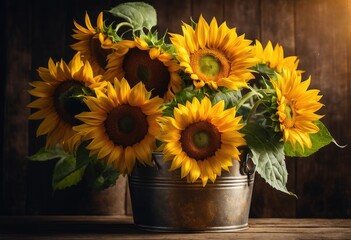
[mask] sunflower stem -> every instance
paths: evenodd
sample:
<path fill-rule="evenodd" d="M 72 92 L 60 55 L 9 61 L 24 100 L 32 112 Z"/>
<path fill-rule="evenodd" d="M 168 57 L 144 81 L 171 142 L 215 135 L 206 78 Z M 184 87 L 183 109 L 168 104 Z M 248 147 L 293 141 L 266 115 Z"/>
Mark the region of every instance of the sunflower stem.
<path fill-rule="evenodd" d="M 238 109 L 247 101 L 254 96 L 258 94 L 257 93 L 256 91 L 250 91 L 250 92 L 243 96 L 240 101 L 236 104 L 236 109 Z M 261 96 L 260 94 L 259 96 Z"/>
<path fill-rule="evenodd" d="M 252 108 L 249 113 L 247 118 L 247 122 L 251 122 L 250 121 L 252 117 L 256 111 L 258 107 L 261 103 L 263 103 L 262 99 L 261 99 L 257 101 Z"/>
<path fill-rule="evenodd" d="M 133 30 L 133 25 L 127 22 L 122 22 L 118 24 L 115 29 L 115 32 L 119 32 L 118 31 L 121 27 L 126 26 L 131 27 Z"/>
<path fill-rule="evenodd" d="M 275 93 L 275 90 L 273 89 L 268 88 L 266 89 L 261 89 L 261 93 L 262 92 L 267 95 L 267 94 L 271 94 Z"/>

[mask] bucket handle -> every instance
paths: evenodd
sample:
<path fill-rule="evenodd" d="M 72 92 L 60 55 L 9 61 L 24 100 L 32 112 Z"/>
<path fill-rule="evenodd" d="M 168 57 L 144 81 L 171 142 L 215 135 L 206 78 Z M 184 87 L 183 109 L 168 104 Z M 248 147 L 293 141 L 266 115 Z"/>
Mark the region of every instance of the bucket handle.
<path fill-rule="evenodd" d="M 250 181 L 251 175 L 253 175 L 255 173 L 255 169 L 256 167 L 254 163 L 253 164 L 252 156 L 253 158 L 252 153 L 247 153 L 245 158 L 241 161 L 240 162 L 240 173 L 243 175 L 247 175 L 248 181 L 248 185 L 250 185 Z"/>

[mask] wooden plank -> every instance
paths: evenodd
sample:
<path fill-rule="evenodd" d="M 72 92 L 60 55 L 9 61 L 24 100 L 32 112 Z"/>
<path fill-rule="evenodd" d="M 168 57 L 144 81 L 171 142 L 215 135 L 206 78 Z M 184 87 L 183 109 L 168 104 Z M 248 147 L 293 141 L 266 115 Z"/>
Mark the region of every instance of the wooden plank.
<path fill-rule="evenodd" d="M 214 233 L 203 232 L 195 233 L 155 233 L 142 231 L 138 229 L 133 224 L 132 217 L 118 216 L 110 216 L 106 217 L 92 216 L 76 216 L 72 217 L 64 216 L 38 216 L 34 217 L 0 217 L 0 232 L 0 236 L 5 238 L 10 236 L 13 239 L 45 239 L 55 237 L 55 239 L 94 239 L 102 237 L 106 239 L 254 239 L 258 238 L 263 239 L 323 239 L 326 237 L 329 239 L 349 239 L 351 236 L 351 219 L 285 219 L 278 218 L 258 219 L 249 219 L 249 228 L 243 231 L 226 233 L 222 232 Z"/>
<path fill-rule="evenodd" d="M 0 52 L 3 54 L 0 54 L 0 79 L 4 79 L 0 83 L 0 87 L 1 91 L 0 96 L 0 125 L 4 127 L 4 117 L 5 109 L 4 105 L 5 101 L 4 94 L 5 96 L 6 77 L 7 61 L 6 63 L 7 57 L 7 42 L 5 37 L 0 37 Z M 1 5 L 0 10 L 0 27 L 7 32 L 7 14 L 6 16 L 7 8 L 7 1 L 2 1 L 0 4 Z M 2 136 L 0 139 L 0 169 L 5 169 L 4 168 L 4 150 L 3 148 L 5 139 L 3 138 L 4 134 L 4 128 L 0 128 L 0 135 Z M 4 171 L 2 170 L 0 172 L 0 206 L 5 206 L 5 202 L 4 187 L 5 187 L 4 180 Z M 3 213 L 4 209 L 3 207 L 0 207 L 0 214 Z M 5 32 L 5 36 L 7 36 L 6 34 Z"/>
<path fill-rule="evenodd" d="M 1 194 L 3 195 L 3 201 L 0 207 L 2 212 L 8 214 L 18 214 L 20 215 L 25 213 L 26 171 L 27 164 L 26 163 L 28 136 L 28 130 L 27 119 L 29 114 L 29 110 L 26 106 L 29 102 L 29 95 L 27 94 L 28 84 L 30 80 L 31 62 L 31 13 L 30 11 L 31 7 L 29 2 L 23 2 L 19 8 L 17 1 L 3 1 L 2 6 L 6 19 L 6 23 L 4 26 L 4 31 L 7 37 L 3 47 L 7 50 L 5 56 L 6 66 L 5 70 L 6 74 L 4 79 L 2 79 L 4 100 L 2 109 L 3 123 L 2 145 L 3 151 L 1 158 L 2 164 L 2 172 L 0 181 L 2 182 Z"/>
<path fill-rule="evenodd" d="M 182 33 L 181 28 L 182 22 L 190 24 L 191 10 L 191 1 L 187 0 L 177 0 L 179 1 L 165 0 L 161 1 L 155 0 L 148 0 L 147 2 L 152 5 L 156 9 L 157 13 L 157 26 L 159 36 L 163 36 L 163 34 L 167 31 L 170 33 Z"/>
<path fill-rule="evenodd" d="M 39 76 L 36 70 L 40 67 L 47 67 L 48 61 L 50 57 L 55 61 L 57 61 L 64 57 L 66 34 L 66 6 L 64 0 L 53 4 L 48 1 L 33 1 L 29 9 L 33 17 L 31 23 L 32 25 L 30 34 L 32 41 L 32 48 L 30 53 L 32 61 L 31 70 L 28 74 L 31 78 L 26 80 L 27 84 L 31 81 L 35 81 L 39 80 Z M 53 162 L 43 163 L 36 163 L 28 161 L 27 186 L 27 201 L 26 212 L 30 214 L 43 214 L 48 208 L 50 203 L 49 200 L 52 196 L 51 185 L 51 175 L 53 166 Z M 26 122 L 29 122 L 29 134 L 28 139 L 30 140 L 24 148 L 28 148 L 28 154 L 32 155 L 39 149 L 45 145 L 45 137 L 36 138 L 36 131 L 41 121 L 28 121 L 26 118 Z M 20 110 L 26 109 L 19 106 Z M 24 94 L 29 97 L 28 93 Z M 31 89 L 28 85 L 27 89 Z"/>
<path fill-rule="evenodd" d="M 221 240 L 223 239 L 234 240 L 238 239 L 242 240 L 249 239 L 249 240 L 254 239 L 280 240 L 283 239 L 304 239 L 315 240 L 326 239 L 325 236 L 328 236 L 327 239 L 349 239 L 351 233 L 345 232 L 336 232 L 336 230 L 333 232 L 322 233 L 310 232 L 276 233 L 277 232 L 264 233 L 257 233 L 247 232 L 220 234 L 213 233 L 209 234 L 166 234 L 150 233 L 131 234 L 128 232 L 123 234 L 107 233 L 103 234 L 99 233 L 79 234 L 74 233 L 68 234 L 60 234 L 53 236 L 53 234 L 38 234 L 29 236 L 17 234 L 13 235 L 2 235 L 5 237 L 11 237 L 11 239 L 41 240 L 42 240 L 54 237 L 55 239 L 64 240 L 74 239 L 79 240 L 91 240 L 103 237 L 103 238 L 108 239 L 114 240 L 123 239 L 151 239 L 155 240 L 162 239 L 177 240 L 188 239 L 190 238 L 195 240 L 210 239 L 217 239 Z"/>
<path fill-rule="evenodd" d="M 195 21 L 198 21 L 200 15 L 201 15 L 205 18 L 208 23 L 212 20 L 214 16 L 219 24 L 220 24 L 225 20 L 224 17 L 224 1 L 222 0 L 215 0 L 217 1 L 209 0 L 201 0 L 203 1 L 192 0 L 192 16 Z"/>
<path fill-rule="evenodd" d="M 278 0 L 262 0 L 261 3 L 261 42 L 265 45 L 269 39 L 274 45 L 278 43 L 284 47 L 284 52 L 286 56 L 295 54 L 295 36 L 294 13 L 294 1 Z"/>
<path fill-rule="evenodd" d="M 60 225 L 108 225 L 112 224 L 117 225 L 133 224 L 133 218 L 130 216 L 121 215 L 107 216 L 102 216 L 92 215 L 88 217 L 84 215 L 66 216 L 68 215 L 55 215 L 19 216 L 6 216 L 2 215 L 0 218 L 0 225 L 29 225 L 31 224 L 36 225 L 40 225 L 44 223 L 55 225 L 60 229 Z M 249 228 L 264 228 L 268 229 L 273 228 L 351 228 L 351 219 L 344 219 L 312 218 L 249 218 Z"/>
<path fill-rule="evenodd" d="M 296 0 L 296 45 L 297 53 L 301 58 L 301 67 L 306 70 L 305 79 L 308 75 L 312 75 L 312 88 L 319 88 L 323 97 L 321 102 L 327 105 L 319 112 L 326 115 L 322 120 L 327 126 L 336 140 L 343 143 L 351 142 L 351 133 L 347 127 L 350 120 L 349 104 L 351 99 L 349 82 L 351 75 L 350 68 L 347 64 L 350 57 L 350 32 L 349 28 L 350 2 L 345 0 L 331 1 L 326 0 L 320 1 L 312 1 Z M 313 156 L 307 159 L 299 159 L 297 167 L 297 191 L 300 197 L 297 203 L 297 216 L 312 217 L 335 217 L 346 217 L 351 215 L 351 180 L 349 170 L 351 165 L 349 159 L 351 148 L 339 149 L 333 144 L 326 147 Z"/>
<path fill-rule="evenodd" d="M 245 1 L 237 0 L 224 0 L 224 20 L 227 21 L 229 27 L 235 27 L 237 31 L 238 35 L 245 34 L 245 38 L 249 39 L 254 41 L 256 39 L 260 39 L 261 13 L 260 4 L 260 0 L 249 0 Z"/>
<path fill-rule="evenodd" d="M 261 23 L 260 27 L 261 39 L 260 39 L 264 47 L 269 39 L 274 46 L 277 43 L 283 45 L 286 56 L 294 54 L 294 2 L 281 0 L 277 1 L 273 0 L 264 0 L 260 2 L 260 9 Z M 296 213 L 296 198 L 287 194 L 279 192 L 271 187 L 256 173 L 250 215 L 252 217 L 294 217 Z M 291 158 L 287 158 L 286 161 L 288 173 L 289 173 L 288 178 L 287 187 L 290 192 L 295 192 L 295 182 L 296 160 Z"/>
<path fill-rule="evenodd" d="M 248 220 L 251 227 L 259 227 L 264 228 L 262 227 L 272 228 L 277 227 L 282 228 L 286 227 L 286 228 L 290 227 L 313 228 L 318 228 L 323 227 L 330 228 L 328 227 L 338 228 L 336 227 L 343 228 L 350 228 L 351 226 L 351 220 L 349 219 L 331 219 L 315 218 L 311 219 L 307 218 L 252 218 Z"/>
<path fill-rule="evenodd" d="M 264 218 L 269 217 L 294 217 L 296 213 L 295 212 L 296 205 L 295 203 L 296 199 L 292 196 L 274 189 L 266 183 L 264 179 L 262 178 L 256 173 L 254 186 L 251 205 L 250 212 L 250 216 L 255 218 L 262 217 Z M 293 191 L 291 187 L 294 183 L 289 175 L 287 186 L 290 191 Z"/>

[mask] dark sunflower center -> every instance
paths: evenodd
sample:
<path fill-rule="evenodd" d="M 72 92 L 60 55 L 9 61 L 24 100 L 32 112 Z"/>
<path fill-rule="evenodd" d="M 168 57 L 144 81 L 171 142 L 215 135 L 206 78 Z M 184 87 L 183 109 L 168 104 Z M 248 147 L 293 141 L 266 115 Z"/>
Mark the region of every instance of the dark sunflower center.
<path fill-rule="evenodd" d="M 92 38 L 90 42 L 91 46 L 91 51 L 93 56 L 100 67 L 104 69 L 107 65 L 107 56 L 111 53 L 111 49 L 105 49 L 101 47 L 101 45 L 100 40 L 96 37 L 94 38 Z"/>
<path fill-rule="evenodd" d="M 135 120 L 132 116 L 126 115 L 124 116 L 122 116 L 118 121 L 118 127 L 121 132 L 125 134 L 127 134 L 131 133 L 136 126 L 135 121 Z"/>
<path fill-rule="evenodd" d="M 106 132 L 111 140 L 117 145 L 120 145 L 124 147 L 131 146 L 141 141 L 145 136 L 148 132 L 148 125 L 146 115 L 142 112 L 140 108 L 128 105 L 120 105 L 112 110 L 105 121 Z"/>
<path fill-rule="evenodd" d="M 210 123 L 206 121 L 200 121 L 202 122 L 197 122 L 190 125 L 181 133 L 181 137 L 180 141 L 183 150 L 188 156 L 197 160 L 203 160 L 210 157 L 215 155 L 216 151 L 220 148 L 221 142 L 221 136 L 218 130 L 215 126 Z"/>
<path fill-rule="evenodd" d="M 191 56 L 190 64 L 195 72 L 201 80 L 208 81 L 215 81 L 221 78 L 229 76 L 230 67 L 230 63 L 226 57 L 223 53 L 217 50 L 209 49 L 201 49 L 196 52 L 194 52 Z"/>
<path fill-rule="evenodd" d="M 79 81 L 69 80 L 70 81 L 65 81 L 60 84 L 56 89 L 53 95 L 53 101 L 55 109 L 61 119 L 72 126 L 80 125 L 82 122 L 74 117 L 76 115 L 82 112 L 89 110 L 83 100 L 87 90 Z"/>
<path fill-rule="evenodd" d="M 125 72 L 125 77 L 128 81 L 131 87 L 135 86 L 140 81 L 144 83 L 147 90 L 150 91 L 152 90 L 152 97 L 157 96 L 163 98 L 164 94 L 168 91 L 168 87 L 170 80 L 170 74 L 166 66 L 164 66 L 162 62 L 156 59 L 152 60 L 149 55 L 148 51 L 143 51 L 137 48 L 132 48 L 126 55 L 123 62 L 123 68 Z"/>

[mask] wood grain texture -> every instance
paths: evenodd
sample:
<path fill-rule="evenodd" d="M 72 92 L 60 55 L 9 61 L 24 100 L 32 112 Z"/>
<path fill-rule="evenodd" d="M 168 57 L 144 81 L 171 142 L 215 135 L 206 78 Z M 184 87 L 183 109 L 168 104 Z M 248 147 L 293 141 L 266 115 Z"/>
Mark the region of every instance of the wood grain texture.
<path fill-rule="evenodd" d="M 6 13 L 7 7 L 7 1 L 0 10 L 0 26 L 4 31 L 4 36 L 0 40 L 0 78 L 5 80 L 0 83 L 0 111 L 0 125 L 2 126 L 0 129 L 0 136 L 4 136 L 5 103 L 6 83 L 5 78 L 6 80 L 7 74 L 7 43 L 8 45 L 7 38 L 8 34 L 7 25 L 7 19 L 8 17 Z M 0 137 L 0 176 L 0 206 L 5 205 L 5 197 L 2 193 L 4 192 L 5 184 L 4 179 L 5 173 L 4 169 L 5 163 L 3 160 L 4 152 L 4 138 Z M 3 213 L 3 209 L 0 207 L 0 214 Z"/>
<path fill-rule="evenodd" d="M 306 70 L 304 77 L 312 76 L 312 87 L 320 89 L 323 96 L 322 101 L 326 106 L 320 111 L 326 115 L 322 120 L 329 128 L 334 138 L 344 144 L 350 142 L 350 130 L 346 127 L 350 118 L 349 104 L 351 99 L 349 92 L 349 83 L 351 72 L 347 65 L 350 45 L 350 35 L 346 28 L 349 26 L 351 10 L 348 1 L 307 1 L 297 0 L 296 5 L 296 51 L 301 60 L 301 68 Z M 329 145 L 313 156 L 306 159 L 299 159 L 297 167 L 297 192 L 301 198 L 297 201 L 297 216 L 315 217 L 322 216 L 331 217 L 336 216 L 345 217 L 350 215 L 351 196 L 350 159 L 350 148 L 340 149 L 333 145 Z"/>
<path fill-rule="evenodd" d="M 181 33 L 181 26 L 182 22 L 189 23 L 191 14 L 191 0 L 177 0 L 179 1 L 167 0 L 162 1 L 154 0 L 148 0 L 147 2 L 153 6 L 157 11 L 157 29 L 161 38 L 167 30 L 168 33 Z M 169 38 L 167 34 L 166 39 Z"/>
<path fill-rule="evenodd" d="M 0 81 L 0 95 L 3 96 L 5 95 L 6 82 L 5 80 L 7 75 L 6 70 L 7 70 L 6 66 L 7 56 L 7 36 L 5 33 L 5 37 L 0 38 L 0 52 L 3 54 L 0 54 L 0 79 L 4 79 L 4 81 Z M 3 193 L 5 185 L 4 182 L 4 163 L 3 159 L 5 155 L 4 154 L 4 138 L 0 137 L 0 174 L 0 206 L 5 205 L 5 197 Z M 0 25 L 1 29 L 7 29 L 7 19 L 8 17 L 6 13 L 7 5 L 3 3 L 2 7 L 0 9 Z M 5 99 L 2 97 L 0 97 L 0 126 L 4 126 L 5 111 L 4 104 Z M 4 128 L 2 127 L 0 130 L 0 136 L 4 136 Z M 2 213 L 4 209 L 0 208 L 0 213 Z"/>
<path fill-rule="evenodd" d="M 279 0 L 277 1 L 267 1 L 263 0 L 261 3 L 261 40 L 264 45 L 270 40 L 272 42 L 273 46 L 278 43 L 284 47 L 284 52 L 286 56 L 295 54 L 295 24 L 294 20 L 295 14 L 294 1 Z"/>
<path fill-rule="evenodd" d="M 227 233 L 206 233 L 202 232 L 196 233 L 155 233 L 142 231 L 136 228 L 133 224 L 132 218 L 123 216 L 100 217 L 94 216 L 78 216 L 74 217 L 60 216 L 49 217 L 45 216 L 39 216 L 35 217 L 0 217 L 0 237 L 4 238 L 19 239 L 46 239 L 54 237 L 56 239 L 94 239 L 98 238 L 109 239 L 326 239 L 349 239 L 351 236 L 351 219 L 288 219 L 284 218 L 264 219 L 249 219 L 249 228 L 243 231 Z"/>
<path fill-rule="evenodd" d="M 8 206 L 0 211 L 6 213 L 25 214 L 26 186 L 25 182 L 26 170 L 27 165 L 26 160 L 28 141 L 28 120 L 29 111 L 26 106 L 30 99 L 27 93 L 27 85 L 30 80 L 31 72 L 31 30 L 30 20 L 32 16 L 30 11 L 26 11 L 32 7 L 29 2 L 23 3 L 22 8 L 16 8 L 16 2 L 9 1 L 2 2 L 7 18 L 13 15 L 21 17 L 12 21 L 7 21 L 4 27 L 7 41 L 4 46 L 6 50 L 6 63 L 13 63 L 5 65 L 5 79 L 1 79 L 4 83 L 3 98 L 2 104 L 3 104 L 3 135 L 1 135 L 3 144 L 3 150 L 1 174 L 3 202 L 3 206 Z"/>
<path fill-rule="evenodd" d="M 245 1 L 235 0 L 224 0 L 224 20 L 227 21 L 229 27 L 235 27 L 237 31 L 238 35 L 245 34 L 246 38 L 251 40 L 260 39 L 261 13 L 260 4 L 260 0 L 249 0 Z"/>
<path fill-rule="evenodd" d="M 214 16 L 216 18 L 217 22 L 221 22 L 220 23 L 224 21 L 224 1 L 222 0 L 215 0 L 217 1 L 209 0 L 201 0 L 201 2 L 197 0 L 192 0 L 192 18 L 196 21 L 198 20 L 200 15 L 201 15 L 205 18 L 207 22 L 210 22 Z"/>
<path fill-rule="evenodd" d="M 48 67 L 48 61 L 51 57 L 54 61 L 58 61 L 64 57 L 66 36 L 66 5 L 63 0 L 54 5 L 49 2 L 36 1 L 32 3 L 30 8 L 23 8 L 23 11 L 27 11 L 33 17 L 25 23 L 30 24 L 31 28 L 30 36 L 31 40 L 31 49 L 29 49 L 29 54 L 31 58 L 31 71 L 26 82 L 26 89 L 30 90 L 29 82 L 39 80 L 39 76 L 37 70 L 40 67 Z M 44 209 L 48 209 L 50 203 L 50 199 L 52 195 L 51 184 L 51 175 L 54 162 L 41 163 L 27 162 L 28 165 L 27 174 L 21 177 L 26 181 L 27 192 L 26 190 L 26 213 L 35 214 L 43 213 Z M 29 151 L 23 156 L 23 160 L 29 161 L 26 156 L 34 154 L 40 148 L 45 145 L 45 137 L 36 137 L 36 131 L 41 121 L 28 121 L 28 117 L 23 120 L 29 124 L 28 130 L 23 130 L 28 132 L 28 145 L 23 148 Z M 24 27 L 25 21 L 20 20 L 18 27 Z M 8 62 L 8 66 L 16 66 L 12 62 Z M 31 96 L 27 93 L 24 93 L 25 96 Z M 28 103 L 34 99 L 32 97 Z M 8 18 L 12 20 L 15 18 Z M 18 4 L 16 7 L 19 8 Z"/>

